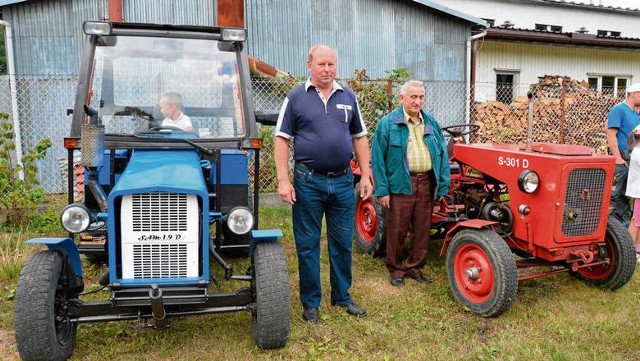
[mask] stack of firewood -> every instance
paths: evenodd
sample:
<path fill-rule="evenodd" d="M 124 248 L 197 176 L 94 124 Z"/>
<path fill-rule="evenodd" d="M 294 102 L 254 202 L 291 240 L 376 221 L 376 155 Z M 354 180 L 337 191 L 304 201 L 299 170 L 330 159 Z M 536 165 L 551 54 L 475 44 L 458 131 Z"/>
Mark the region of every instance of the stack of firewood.
<path fill-rule="evenodd" d="M 607 113 L 613 105 L 622 99 L 609 95 L 605 95 L 588 87 L 588 83 L 572 80 L 568 77 L 558 76 L 545 76 L 539 78 L 539 82 L 530 85 L 529 90 L 534 95 L 532 136 L 534 141 L 586 145 L 594 148 L 594 153 L 606 153 L 606 140 L 604 136 Z M 473 111 L 473 121 L 481 127 L 473 141 L 481 142 L 518 144 L 526 141 L 530 99 L 526 96 L 518 96 L 509 104 L 493 101 L 475 103 Z"/>

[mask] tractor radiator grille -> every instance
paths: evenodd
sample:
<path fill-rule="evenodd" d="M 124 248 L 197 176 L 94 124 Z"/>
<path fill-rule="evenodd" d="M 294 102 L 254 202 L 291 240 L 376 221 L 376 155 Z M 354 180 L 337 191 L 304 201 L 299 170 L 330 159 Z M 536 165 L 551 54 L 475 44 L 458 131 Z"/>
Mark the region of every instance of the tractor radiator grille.
<path fill-rule="evenodd" d="M 187 194 L 163 193 L 144 193 L 132 195 L 133 232 L 143 232 L 148 231 L 152 232 L 159 231 L 187 231 Z"/>
<path fill-rule="evenodd" d="M 120 220 L 122 272 L 123 279 L 172 278 L 196 277 L 200 274 L 198 268 L 200 236 L 200 225 L 201 213 L 197 196 L 188 194 L 160 192 L 149 192 L 122 196 Z"/>
<path fill-rule="evenodd" d="M 606 175 L 604 169 L 592 168 L 579 168 L 571 171 L 566 187 L 566 199 L 562 223 L 562 231 L 565 236 L 576 236 L 592 234 L 598 227 L 603 206 L 602 202 L 605 188 L 605 181 Z"/>
<path fill-rule="evenodd" d="M 144 244 L 133 245 L 133 272 L 134 278 L 169 278 L 187 277 L 187 245 L 183 244 L 156 244 L 154 245 Z"/>

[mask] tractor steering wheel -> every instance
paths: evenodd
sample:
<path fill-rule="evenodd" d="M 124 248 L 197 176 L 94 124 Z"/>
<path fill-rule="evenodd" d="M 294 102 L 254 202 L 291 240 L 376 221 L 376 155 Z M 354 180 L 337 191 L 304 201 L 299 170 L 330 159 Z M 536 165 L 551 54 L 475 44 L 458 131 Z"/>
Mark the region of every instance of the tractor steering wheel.
<path fill-rule="evenodd" d="M 480 128 L 480 126 L 476 124 L 470 123 L 465 123 L 467 124 L 454 125 L 440 128 L 445 131 L 453 137 L 457 137 L 477 132 Z"/>
<path fill-rule="evenodd" d="M 178 127 L 170 126 L 165 126 L 159 125 L 161 126 L 154 126 L 149 129 L 149 131 L 161 131 L 165 130 L 176 131 L 184 132 L 184 130 Z"/>

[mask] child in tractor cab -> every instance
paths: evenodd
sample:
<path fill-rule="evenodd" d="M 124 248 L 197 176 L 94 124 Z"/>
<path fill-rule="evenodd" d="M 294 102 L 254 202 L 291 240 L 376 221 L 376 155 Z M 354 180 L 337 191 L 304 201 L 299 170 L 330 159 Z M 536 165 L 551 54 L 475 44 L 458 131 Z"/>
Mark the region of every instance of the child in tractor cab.
<path fill-rule="evenodd" d="M 185 131 L 193 131 L 193 126 L 189 117 L 182 112 L 183 102 L 180 94 L 173 92 L 169 92 L 162 95 L 159 102 L 161 111 L 165 117 L 161 125 L 167 127 L 172 127 L 181 129 Z"/>
<path fill-rule="evenodd" d="M 630 134 L 628 140 L 629 148 L 633 147 L 630 157 L 628 168 L 628 173 L 626 195 L 627 196 L 633 199 L 633 208 L 632 217 L 628 229 L 634 241 L 637 261 L 640 262 L 640 201 L 637 199 L 640 198 L 640 125 L 637 125 Z"/>

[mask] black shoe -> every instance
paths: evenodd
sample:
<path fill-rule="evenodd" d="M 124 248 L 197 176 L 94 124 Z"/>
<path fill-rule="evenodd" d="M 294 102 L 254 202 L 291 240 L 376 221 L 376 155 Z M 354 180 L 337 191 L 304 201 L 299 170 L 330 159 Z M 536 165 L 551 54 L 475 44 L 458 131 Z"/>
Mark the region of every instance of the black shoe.
<path fill-rule="evenodd" d="M 345 308 L 346 312 L 350 315 L 358 317 L 364 317 L 367 315 L 366 311 L 359 306 L 355 303 L 351 303 L 350 305 L 346 306 L 338 305 Z"/>
<path fill-rule="evenodd" d="M 400 287 L 404 285 L 404 280 L 401 278 L 391 278 L 391 280 L 390 282 L 393 286 Z"/>
<path fill-rule="evenodd" d="M 109 271 L 108 271 L 102 275 L 99 279 L 99 285 L 104 286 L 110 285 L 109 284 L 110 279 L 109 276 Z"/>
<path fill-rule="evenodd" d="M 303 311 L 303 319 L 311 323 L 319 323 L 320 321 L 319 316 L 319 312 L 318 308 L 304 308 Z"/>
<path fill-rule="evenodd" d="M 422 275 L 417 276 L 419 277 L 414 278 L 414 280 L 421 284 L 426 285 L 430 284 L 431 282 L 432 281 L 428 279 Z"/>

